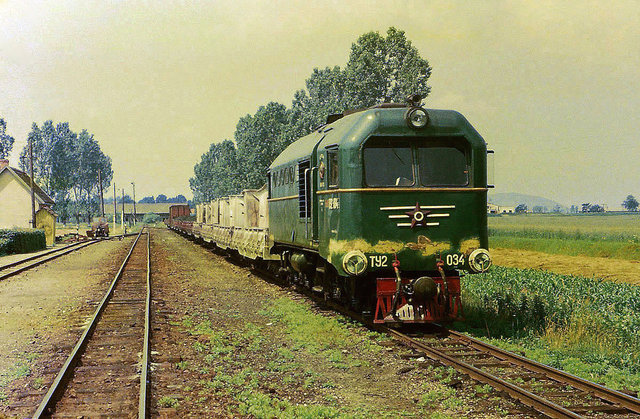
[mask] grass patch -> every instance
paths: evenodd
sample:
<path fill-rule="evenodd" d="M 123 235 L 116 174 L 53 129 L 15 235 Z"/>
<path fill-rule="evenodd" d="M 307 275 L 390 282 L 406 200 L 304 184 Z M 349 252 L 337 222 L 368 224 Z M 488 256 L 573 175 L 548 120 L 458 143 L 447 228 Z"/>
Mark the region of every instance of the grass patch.
<path fill-rule="evenodd" d="M 515 230 L 522 230 L 543 235 L 541 236 L 528 236 L 533 237 L 550 238 L 546 232 L 553 232 L 555 238 L 572 239 L 588 239 L 592 238 L 610 241 L 610 240 L 621 241 L 632 240 L 640 242 L 640 213 L 624 214 L 606 214 L 579 215 L 547 214 L 526 214 L 511 216 L 489 217 L 488 222 L 489 228 L 494 231 Z"/>
<path fill-rule="evenodd" d="M 507 349 L 524 349 L 528 357 L 594 381 L 602 382 L 615 388 L 640 389 L 640 318 L 640 287 L 591 278 L 575 277 L 528 269 L 493 267 L 490 273 L 466 276 L 463 285 L 463 301 L 465 305 L 465 322 L 456 326 L 477 335 L 496 338 L 493 343 Z"/>
<path fill-rule="evenodd" d="M 353 367 L 360 366 L 361 362 L 354 359 L 349 353 L 355 349 L 369 351 L 377 353 L 381 352 L 381 347 L 374 342 L 378 335 L 370 333 L 363 337 L 359 334 L 354 332 L 355 325 L 345 318 L 324 317 L 315 314 L 304 305 L 285 298 L 281 298 L 274 301 L 271 306 L 263 311 L 264 315 L 284 324 L 287 335 L 294 344 L 294 349 L 303 349 L 313 354 L 321 354 L 338 368 L 346 369 Z"/>
<path fill-rule="evenodd" d="M 242 415 L 247 415 L 258 418 L 339 418 L 346 417 L 351 418 L 355 416 L 341 413 L 338 409 L 330 406 L 314 405 L 294 405 L 287 401 L 278 399 L 262 393 L 254 391 L 243 391 L 237 396 L 240 402 L 239 411 Z"/>
<path fill-rule="evenodd" d="M 39 356 L 36 354 L 25 353 L 17 356 L 19 357 L 15 364 L 0 372 L 0 401 L 4 397 L 6 400 L 6 396 L 4 393 L 5 388 L 8 384 L 17 379 L 27 377 L 31 375 L 31 371 L 30 366 L 31 362 Z M 37 384 L 36 380 L 33 384 Z"/>
<path fill-rule="evenodd" d="M 575 256 L 579 255 L 597 257 L 606 257 L 633 260 L 640 260 L 640 214 L 559 215 L 539 215 L 524 214 L 513 216 L 490 217 L 488 221 L 491 246 L 537 251 L 554 254 L 562 254 Z"/>
<path fill-rule="evenodd" d="M 515 231 L 513 232 L 490 232 L 490 242 L 492 247 L 503 248 L 509 248 L 542 252 L 552 254 L 556 254 L 574 256 L 581 256 L 615 258 L 629 260 L 636 260 L 640 259 L 640 243 L 620 241 L 608 241 L 584 239 L 540 238 L 519 236 L 522 232 Z"/>

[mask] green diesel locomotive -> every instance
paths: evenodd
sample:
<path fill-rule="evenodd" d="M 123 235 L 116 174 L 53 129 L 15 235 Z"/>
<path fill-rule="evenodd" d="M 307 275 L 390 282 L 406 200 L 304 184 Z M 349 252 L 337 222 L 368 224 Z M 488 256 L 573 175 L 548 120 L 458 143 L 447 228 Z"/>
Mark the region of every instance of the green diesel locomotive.
<path fill-rule="evenodd" d="M 259 191 L 244 191 L 243 195 L 221 199 L 198 207 L 198 219 L 190 233 L 268 265 L 282 277 L 364 312 L 370 312 L 376 322 L 411 323 L 448 321 L 461 317 L 460 271 L 483 272 L 492 264 L 488 249 L 487 218 L 487 150 L 485 141 L 461 114 L 455 111 L 423 109 L 418 98 L 412 98 L 409 105 L 385 103 L 364 110 L 330 116 L 326 124 L 290 145 L 278 156 L 269 169 L 267 188 Z M 255 221 L 248 221 L 251 212 Z"/>

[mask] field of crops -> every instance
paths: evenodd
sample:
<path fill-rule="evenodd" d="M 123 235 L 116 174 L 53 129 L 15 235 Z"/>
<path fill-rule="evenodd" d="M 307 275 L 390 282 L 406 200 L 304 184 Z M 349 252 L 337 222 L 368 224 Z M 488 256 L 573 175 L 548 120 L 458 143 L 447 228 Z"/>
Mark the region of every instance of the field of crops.
<path fill-rule="evenodd" d="M 538 251 L 555 254 L 578 255 L 636 260 L 640 259 L 640 214 L 610 214 L 582 215 L 528 214 L 494 217 L 489 217 L 490 246 L 495 247 L 513 248 Z"/>
<path fill-rule="evenodd" d="M 554 274 L 549 272 L 536 270 L 494 267 L 488 274 L 469 275 L 464 278 L 463 293 L 466 321 L 457 327 L 483 337 L 491 338 L 493 342 L 508 349 L 524 349 L 527 356 L 577 375 L 618 388 L 640 390 L 640 287 L 608 281 Z"/>

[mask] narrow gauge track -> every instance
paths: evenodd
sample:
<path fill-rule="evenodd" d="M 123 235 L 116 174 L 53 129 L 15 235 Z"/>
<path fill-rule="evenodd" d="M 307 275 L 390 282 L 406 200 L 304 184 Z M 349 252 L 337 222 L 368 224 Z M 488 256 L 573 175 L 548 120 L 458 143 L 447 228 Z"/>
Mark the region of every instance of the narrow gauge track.
<path fill-rule="evenodd" d="M 410 336 L 392 328 L 382 327 L 378 329 L 392 336 L 399 341 L 430 358 L 451 366 L 477 380 L 490 385 L 542 413 L 553 418 L 611 417 L 616 418 L 640 417 L 640 400 L 626 394 L 613 390 L 504 350 L 458 332 L 439 327 L 437 334 Z"/>
<path fill-rule="evenodd" d="M 19 260 L 11 263 L 0 266 L 0 281 L 8 278 L 38 266 L 62 256 L 83 248 L 101 241 L 96 239 L 77 242 L 70 245 L 55 249 Z"/>
<path fill-rule="evenodd" d="M 48 417 L 60 418 L 69 417 L 110 417 L 117 416 L 132 417 L 137 414 L 139 418 L 147 417 L 147 380 L 150 326 L 150 233 L 141 231 L 137 236 L 129 252 L 92 318 L 34 414 L 33 418 Z"/>
<path fill-rule="evenodd" d="M 321 305 L 327 305 L 337 311 L 362 323 L 372 329 L 387 334 L 404 345 L 431 359 L 452 367 L 476 380 L 489 385 L 543 414 L 552 418 L 619 418 L 640 417 L 640 400 L 636 398 L 545 365 L 499 348 L 482 341 L 438 325 L 431 325 L 435 332 L 405 334 L 396 329 L 382 325 L 374 324 L 371 320 L 330 301 L 327 301 L 296 285 L 297 290 Z M 282 282 L 278 280 L 268 271 L 253 268 L 256 272 L 272 281 Z"/>
<path fill-rule="evenodd" d="M 139 233 L 130 233 L 123 236 L 122 235 L 105 238 L 84 240 L 57 249 L 53 249 L 49 251 L 35 255 L 10 263 L 0 266 L 0 281 L 16 275 L 25 271 L 41 265 L 62 256 L 83 248 L 93 244 L 98 243 L 104 240 L 109 240 L 122 237 L 137 236 Z"/>

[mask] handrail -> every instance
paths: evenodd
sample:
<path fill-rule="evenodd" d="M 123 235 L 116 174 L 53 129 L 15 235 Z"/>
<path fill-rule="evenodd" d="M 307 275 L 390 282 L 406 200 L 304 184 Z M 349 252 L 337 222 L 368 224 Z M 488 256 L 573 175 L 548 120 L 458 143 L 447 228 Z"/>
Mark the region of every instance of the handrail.
<path fill-rule="evenodd" d="M 304 172 L 304 188 L 305 208 L 304 206 L 305 212 L 304 216 L 305 218 L 305 239 L 309 240 L 308 239 L 308 218 L 309 220 L 308 213 L 309 213 L 308 209 L 308 205 L 309 203 L 307 197 L 307 189 L 308 185 L 307 181 L 308 173 L 310 170 L 310 168 L 306 168 Z"/>

